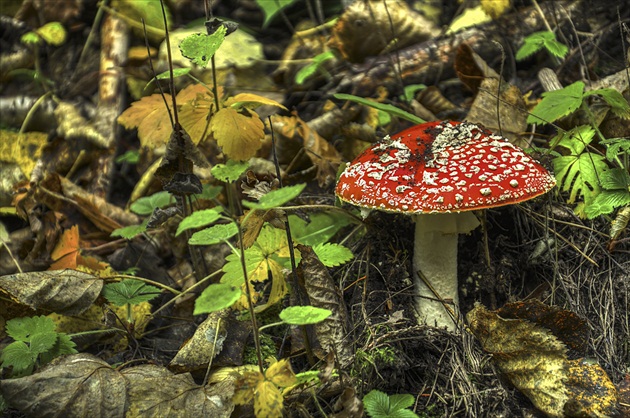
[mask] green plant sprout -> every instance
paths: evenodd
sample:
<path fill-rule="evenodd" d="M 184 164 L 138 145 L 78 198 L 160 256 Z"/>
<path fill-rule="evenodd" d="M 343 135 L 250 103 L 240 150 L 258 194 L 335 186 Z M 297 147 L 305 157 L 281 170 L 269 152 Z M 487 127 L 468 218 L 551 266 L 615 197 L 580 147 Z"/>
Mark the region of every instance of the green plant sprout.
<path fill-rule="evenodd" d="M 524 43 L 517 52 L 515 57 L 517 61 L 521 61 L 542 50 L 545 49 L 548 53 L 557 58 L 564 58 L 568 52 L 568 47 L 565 45 L 557 41 L 554 33 L 549 31 L 539 31 L 531 34 L 524 39 Z"/>
<path fill-rule="evenodd" d="M 569 151 L 563 155 L 556 155 L 553 160 L 554 170 L 561 190 L 569 193 L 568 203 L 576 203 L 579 196 L 583 199 L 576 207 L 575 211 L 580 217 L 594 218 L 600 215 L 611 213 L 613 209 L 630 204 L 630 191 L 628 184 L 628 177 L 630 146 L 626 138 L 607 138 L 600 132 L 594 116 L 585 99 L 598 95 L 609 107 L 609 111 L 626 120 L 630 119 L 630 105 L 618 91 L 608 88 L 586 91 L 584 82 L 578 81 L 562 89 L 543 93 L 541 101 L 532 111 L 527 120 L 528 123 L 549 124 L 580 109 L 588 118 L 590 125 L 577 126 L 568 131 L 561 132 L 551 140 L 551 148 L 559 146 Z M 595 140 L 606 148 L 605 153 L 601 153 L 590 144 Z"/>
<path fill-rule="evenodd" d="M 415 124 L 419 124 L 426 123 L 426 121 L 419 117 L 389 104 L 380 103 L 354 95 L 342 93 L 337 93 L 333 95 L 336 99 L 343 100 L 348 100 L 386 112 L 392 115 L 411 122 Z"/>
<path fill-rule="evenodd" d="M 323 75 L 328 79 L 331 77 L 329 72 L 324 68 L 324 64 L 335 57 L 334 53 L 331 51 L 327 51 L 312 57 L 312 62 L 302 68 L 296 73 L 295 77 L 295 81 L 297 85 L 302 85 L 306 80 L 314 75 L 314 74 L 319 73 Z"/>
<path fill-rule="evenodd" d="M 133 319 L 131 306 L 152 300 L 160 294 L 160 289 L 154 286 L 149 285 L 139 280 L 129 279 L 125 279 L 120 282 L 106 284 L 103 288 L 102 294 L 109 302 L 116 306 L 125 306 L 127 314 L 127 324 L 133 324 Z"/>
<path fill-rule="evenodd" d="M 8 335 L 15 340 L 4 348 L 0 356 L 1 363 L 0 368 L 12 367 L 11 377 L 18 377 L 30 375 L 36 366 L 42 366 L 48 363 L 54 358 L 64 354 L 72 354 L 77 353 L 75 344 L 67 334 L 55 332 L 56 326 L 52 319 L 45 316 L 15 318 L 7 321 L 5 329 Z"/>
<path fill-rule="evenodd" d="M 409 394 L 401 394 L 389 395 L 377 390 L 373 390 L 364 396 L 363 401 L 364 406 L 367 413 L 371 418 L 418 418 L 417 414 L 410 410 L 408 408 L 414 404 L 414 397 Z"/>

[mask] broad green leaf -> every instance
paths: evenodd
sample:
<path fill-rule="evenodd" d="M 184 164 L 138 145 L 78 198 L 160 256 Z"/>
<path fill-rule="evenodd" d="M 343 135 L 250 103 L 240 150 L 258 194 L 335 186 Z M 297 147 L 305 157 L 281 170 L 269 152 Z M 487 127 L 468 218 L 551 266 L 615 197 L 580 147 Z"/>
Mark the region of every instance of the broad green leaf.
<path fill-rule="evenodd" d="M 584 82 L 578 81 L 562 89 L 546 92 L 542 94 L 542 99 L 531 112 L 527 119 L 527 123 L 535 123 L 544 124 L 551 123 L 562 117 L 570 114 L 577 110 L 581 105 L 584 97 Z"/>
<path fill-rule="evenodd" d="M 286 323 L 292 325 L 305 325 L 318 323 L 329 317 L 333 312 L 329 310 L 312 306 L 292 306 L 281 311 L 279 315 L 280 319 Z"/>
<path fill-rule="evenodd" d="M 210 284 L 195 301 L 194 315 L 209 313 L 230 307 L 241 297 L 241 288 L 239 287 L 223 283 L 216 284 Z"/>
<path fill-rule="evenodd" d="M 262 9 L 265 16 L 263 24 L 263 28 L 266 28 L 267 26 L 278 12 L 282 9 L 294 3 L 297 0 L 256 0 L 256 2 L 261 9 Z"/>
<path fill-rule="evenodd" d="M 22 341 L 15 341 L 15 342 L 8 344 L 3 350 L 1 355 L 3 368 L 12 366 L 14 374 L 19 374 L 22 372 L 30 370 L 35 364 L 37 358 L 36 354 L 32 352 L 28 345 Z"/>
<path fill-rule="evenodd" d="M 313 250 L 321 262 L 327 267 L 335 267 L 350 261 L 354 257 L 351 251 L 343 245 L 331 243 L 324 244 L 319 244 L 313 247 Z"/>
<path fill-rule="evenodd" d="M 289 215 L 289 222 L 293 239 L 298 242 L 305 245 L 313 246 L 327 242 L 342 228 L 351 223 L 351 218 L 340 212 L 322 212 L 309 215 L 309 222 L 295 215 Z"/>
<path fill-rule="evenodd" d="M 603 214 L 609 214 L 616 208 L 630 204 L 630 191 L 626 190 L 603 190 L 594 198 L 592 202 L 585 207 L 584 211 L 588 218 L 591 219 Z"/>
<path fill-rule="evenodd" d="M 205 68 L 221 45 L 225 37 L 226 31 L 226 26 L 220 26 L 214 33 L 210 35 L 202 33 L 193 34 L 187 37 L 180 43 L 179 47 L 182 55 L 203 68 Z"/>
<path fill-rule="evenodd" d="M 578 196 L 582 197 L 587 205 L 600 191 L 598 175 L 608 169 L 606 162 L 604 157 L 597 154 L 587 153 L 583 153 L 578 156 L 572 155 L 555 158 L 553 162 L 556 178 L 563 192 L 569 192 L 568 203 L 575 203 Z"/>
<path fill-rule="evenodd" d="M 275 254 L 280 257 L 289 257 L 287 238 L 286 231 L 274 227 L 268 224 L 266 224 L 262 229 L 255 243 L 261 250 L 262 254 L 267 257 Z"/>
<path fill-rule="evenodd" d="M 235 286 L 240 286 L 244 284 L 243 273 L 242 267 L 239 254 L 233 254 L 226 256 L 226 262 L 222 269 L 224 273 L 221 279 L 221 283 L 229 284 Z M 245 250 L 245 258 L 248 277 L 251 281 L 253 276 L 260 277 L 260 274 L 254 274 L 260 269 L 264 271 L 264 278 L 267 279 L 267 266 L 265 262 L 265 258 L 259 246 L 253 246 Z"/>
<path fill-rule="evenodd" d="M 178 236 L 183 232 L 189 229 L 197 228 L 209 225 L 219 219 L 221 215 L 222 208 L 218 207 L 216 208 L 203 210 L 195 212 L 182 220 L 178 226 L 176 233 L 176 236 Z"/>
<path fill-rule="evenodd" d="M 69 354 L 73 354 L 77 353 L 76 345 L 68 335 L 64 333 L 57 333 L 57 339 L 54 346 L 46 352 L 40 355 L 41 363 L 46 364 L 50 362 L 53 359 L 62 355 Z"/>
<path fill-rule="evenodd" d="M 260 198 L 258 202 L 243 201 L 243 206 L 254 209 L 270 209 L 279 207 L 292 200 L 298 196 L 303 191 L 307 184 L 299 184 L 297 185 L 284 187 L 280 189 L 270 191 L 270 192 Z"/>
<path fill-rule="evenodd" d="M 601 143 L 607 146 L 606 154 L 606 158 L 611 162 L 620 154 L 625 154 L 630 155 L 630 141 L 626 138 L 609 138 L 601 141 Z"/>
<path fill-rule="evenodd" d="M 364 396 L 363 403 L 367 414 L 372 418 L 418 418 L 417 414 L 407 408 L 412 405 L 414 401 L 414 397 L 408 394 L 400 395 L 392 395 L 391 397 L 381 391 L 373 390 Z"/>
<path fill-rule="evenodd" d="M 37 333 L 33 335 L 30 339 L 30 347 L 31 351 L 34 355 L 38 355 L 45 352 L 49 350 L 54 346 L 56 342 L 58 337 L 58 333 L 54 332 L 47 332 Z"/>
<path fill-rule="evenodd" d="M 200 199 L 211 200 L 216 198 L 220 194 L 223 189 L 223 187 L 219 186 L 215 186 L 208 184 L 203 184 L 202 191 L 202 193 L 193 195 L 195 198 Z"/>
<path fill-rule="evenodd" d="M 211 169 L 211 173 L 213 177 L 220 181 L 225 182 L 231 182 L 235 181 L 246 171 L 249 166 L 249 163 L 240 161 L 233 160 L 229 160 L 224 164 L 217 164 Z"/>
<path fill-rule="evenodd" d="M 56 327 L 52 319 L 45 316 L 36 316 L 32 317 L 15 318 L 6 322 L 6 331 L 9 336 L 15 340 L 18 341 L 30 342 L 33 335 L 54 332 Z"/>
<path fill-rule="evenodd" d="M 546 48 L 549 53 L 556 57 L 560 58 L 564 58 L 567 54 L 569 50 L 567 46 L 557 41 L 554 36 L 554 39 L 549 40 L 544 43 L 544 47 Z"/>
<path fill-rule="evenodd" d="M 139 215 L 147 216 L 151 214 L 155 208 L 162 208 L 167 206 L 174 202 L 174 198 L 169 192 L 165 191 L 161 191 L 150 196 L 140 198 L 130 205 L 130 210 Z"/>
<path fill-rule="evenodd" d="M 570 150 L 573 155 L 580 155 L 592 141 L 595 135 L 595 130 L 588 125 L 581 125 L 558 135 L 559 141 L 554 145 L 560 145 Z"/>
<path fill-rule="evenodd" d="M 555 36 L 552 32 L 546 31 L 532 33 L 532 34 L 523 39 L 524 43 L 523 44 L 516 53 L 515 58 L 518 61 L 525 59 L 537 52 L 541 50 L 547 41 L 551 39 L 555 39 Z"/>
<path fill-rule="evenodd" d="M 593 90 L 585 93 L 585 96 L 594 95 L 600 95 L 607 103 L 611 108 L 611 110 L 614 114 L 623 119 L 630 119 L 630 106 L 627 101 L 620 92 L 612 88 L 605 88 L 603 89 Z"/>
<path fill-rule="evenodd" d="M 111 234 L 112 238 L 117 236 L 125 239 L 130 240 L 143 233 L 146 231 L 148 222 L 148 217 L 139 225 L 133 225 L 121 228 L 115 229 Z"/>
<path fill-rule="evenodd" d="M 389 104 L 380 103 L 353 95 L 342 93 L 338 93 L 333 95 L 336 98 L 340 100 L 348 100 L 374 108 L 378 110 L 381 110 L 398 117 L 416 124 L 421 124 L 426 122 L 426 121 L 410 113 Z"/>
<path fill-rule="evenodd" d="M 120 282 L 106 284 L 103 288 L 103 296 L 111 303 L 117 306 L 123 306 L 128 304 L 133 305 L 152 300 L 160 294 L 160 289 L 154 286 L 148 285 L 139 280 L 130 279 L 126 279 Z"/>
<path fill-rule="evenodd" d="M 233 222 L 226 224 L 219 224 L 193 234 L 188 242 L 191 245 L 211 245 L 220 243 L 229 239 L 238 233 L 238 226 Z"/>
<path fill-rule="evenodd" d="M 626 191 L 630 194 L 630 175 L 626 169 L 620 168 L 613 168 L 601 173 L 600 178 L 600 183 L 603 189 L 610 190 L 621 189 Z"/>

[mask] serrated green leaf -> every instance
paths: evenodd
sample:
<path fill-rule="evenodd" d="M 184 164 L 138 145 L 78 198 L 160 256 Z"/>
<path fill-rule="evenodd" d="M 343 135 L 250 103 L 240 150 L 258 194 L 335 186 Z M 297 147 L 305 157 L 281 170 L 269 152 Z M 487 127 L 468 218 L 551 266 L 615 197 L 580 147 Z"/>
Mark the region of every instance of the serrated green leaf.
<path fill-rule="evenodd" d="M 626 190 L 604 190 L 596 196 L 592 203 L 588 205 L 588 206 L 585 210 L 588 216 L 590 212 L 589 206 L 593 205 L 600 207 L 599 211 L 605 211 L 601 214 L 607 214 L 611 212 L 616 208 L 630 204 L 630 191 Z"/>
<path fill-rule="evenodd" d="M 620 168 L 613 168 L 601 173 L 600 178 L 600 183 L 603 189 L 610 190 L 621 189 L 630 192 L 630 175 L 626 169 Z"/>
<path fill-rule="evenodd" d="M 131 225 L 126 227 L 115 229 L 110 235 L 113 237 L 120 237 L 125 239 L 130 240 L 143 233 L 146 232 L 148 221 L 148 217 L 139 225 Z"/>
<path fill-rule="evenodd" d="M 266 28 L 267 26 L 278 12 L 282 9 L 290 5 L 297 0 L 275 0 L 271 1 L 267 0 L 256 0 L 256 2 L 261 9 L 262 9 L 265 16 L 263 24 L 263 28 Z"/>
<path fill-rule="evenodd" d="M 191 245 L 211 245 L 220 243 L 229 239 L 238 233 L 238 226 L 233 222 L 226 224 L 215 225 L 211 227 L 193 234 L 188 242 Z"/>
<path fill-rule="evenodd" d="M 600 191 L 599 180 L 599 174 L 606 170 L 608 167 L 603 156 L 597 154 L 587 153 L 583 153 L 578 156 L 574 155 L 560 157 L 553 159 L 554 170 L 556 174 L 556 178 L 563 192 L 570 192 L 568 203 L 575 203 L 578 196 L 582 197 L 587 205 Z"/>
<path fill-rule="evenodd" d="M 13 367 L 14 374 L 20 374 L 23 372 L 30 371 L 34 367 L 37 357 L 37 355 L 32 352 L 27 344 L 22 341 L 16 341 L 9 344 L 3 349 L 1 357 L 2 359 L 2 368 Z"/>
<path fill-rule="evenodd" d="M 354 257 L 351 251 L 343 245 L 331 243 L 319 244 L 313 247 L 313 250 L 321 262 L 327 267 L 335 267 L 350 261 Z"/>
<path fill-rule="evenodd" d="M 605 145 L 607 146 L 606 153 L 606 158 L 611 162 L 620 154 L 625 154 L 630 155 L 630 141 L 626 138 L 610 138 L 608 139 L 601 140 L 601 144 Z"/>
<path fill-rule="evenodd" d="M 343 93 L 337 93 L 333 95 L 336 99 L 343 100 L 348 100 L 374 108 L 378 110 L 384 111 L 390 114 L 411 122 L 415 124 L 421 124 L 426 122 L 426 121 L 410 113 L 389 104 L 385 104 L 372 101 L 367 99 L 352 95 Z"/>
<path fill-rule="evenodd" d="M 33 317 L 25 317 L 10 319 L 6 324 L 6 331 L 9 336 L 15 340 L 18 341 L 30 342 L 33 335 L 54 332 L 56 327 L 52 319 L 45 316 L 35 316 Z"/>
<path fill-rule="evenodd" d="M 249 167 L 249 163 L 245 161 L 228 160 L 225 164 L 216 164 L 211 170 L 211 175 L 218 180 L 224 182 L 232 182 L 237 180 Z"/>
<path fill-rule="evenodd" d="M 239 254 L 231 254 L 226 257 L 226 262 L 222 269 L 224 273 L 220 282 L 234 286 L 240 286 L 244 283 L 242 267 Z M 256 246 L 253 246 L 245 250 L 245 254 L 246 268 L 248 273 L 248 277 L 251 279 L 253 272 L 262 266 L 264 266 L 266 272 L 265 258 L 260 248 Z"/>
<path fill-rule="evenodd" d="M 45 352 L 49 350 L 54 346 L 56 342 L 58 337 L 58 333 L 54 332 L 44 332 L 33 334 L 30 340 L 30 347 L 31 351 L 34 355 L 38 355 Z"/>
<path fill-rule="evenodd" d="M 561 89 L 543 93 L 541 102 L 533 109 L 527 120 L 528 123 L 535 123 L 544 124 L 551 123 L 562 117 L 570 114 L 577 110 L 581 105 L 584 97 L 584 83 L 579 81 Z"/>
<path fill-rule="evenodd" d="M 395 394 L 389 396 L 390 402 L 390 410 L 393 411 L 402 410 L 408 408 L 414 404 L 415 399 L 412 395 L 408 394 Z"/>
<path fill-rule="evenodd" d="M 580 125 L 559 135 L 559 140 L 556 144 L 569 149 L 573 155 L 580 155 L 592 141 L 595 135 L 595 130 L 588 125 Z"/>
<path fill-rule="evenodd" d="M 584 96 L 595 95 L 600 95 L 607 103 L 611 108 L 611 110 L 614 114 L 623 119 L 630 119 L 630 106 L 627 101 L 622 94 L 618 91 L 612 88 L 604 88 L 602 89 L 594 90 L 586 92 Z"/>
<path fill-rule="evenodd" d="M 292 200 L 298 196 L 303 191 L 307 184 L 299 184 L 297 185 L 289 186 L 281 188 L 282 189 L 273 190 L 261 197 L 258 202 L 243 201 L 243 206 L 253 209 L 270 209 L 279 207 Z"/>
<path fill-rule="evenodd" d="M 62 355 L 68 354 L 72 354 L 77 353 L 76 345 L 68 335 L 64 333 L 58 333 L 57 335 L 58 337 L 55 344 L 51 349 L 46 352 L 41 354 L 40 357 L 41 364 L 44 365 L 48 363 L 53 359 Z"/>
<path fill-rule="evenodd" d="M 155 208 L 163 208 L 169 205 L 174 202 L 174 198 L 169 192 L 165 191 L 161 191 L 150 196 L 140 198 L 130 205 L 130 210 L 138 215 L 142 215 L 144 216 L 152 214 Z"/>
<path fill-rule="evenodd" d="M 312 306 L 294 306 L 283 309 L 280 313 L 279 316 L 281 320 L 290 325 L 303 325 L 314 324 L 322 321 L 329 317 L 333 312 L 329 310 Z"/>
<path fill-rule="evenodd" d="M 554 38 L 545 42 L 544 46 L 550 54 L 559 58 L 564 58 L 568 52 L 568 47 L 565 45 L 559 42 Z"/>
<path fill-rule="evenodd" d="M 220 218 L 221 214 L 222 208 L 218 207 L 216 208 L 208 209 L 195 212 L 182 220 L 178 226 L 176 233 L 176 236 L 178 236 L 183 232 L 190 229 L 206 226 L 214 222 Z"/>
<path fill-rule="evenodd" d="M 195 64 L 205 68 L 210 61 L 212 56 L 216 53 L 225 38 L 226 31 L 226 27 L 222 25 L 211 35 L 200 33 L 193 34 L 185 38 L 179 45 L 180 50 L 183 56 L 189 59 Z"/>
<path fill-rule="evenodd" d="M 102 292 L 103 296 L 112 304 L 118 306 L 123 306 L 128 304 L 133 305 L 152 300 L 160 294 L 160 289 L 154 286 L 148 285 L 139 280 L 129 279 L 124 279 L 123 281 L 116 283 L 110 283 L 105 285 Z"/>
<path fill-rule="evenodd" d="M 216 284 L 210 284 L 195 301 L 194 315 L 209 313 L 230 307 L 241 297 L 241 288 L 239 287 L 223 283 Z"/>
<path fill-rule="evenodd" d="M 373 390 L 364 396 L 363 401 L 366 412 L 371 418 L 418 418 L 418 415 L 406 408 L 413 405 L 414 397 L 408 394 L 400 395 L 392 395 L 391 397 L 381 391 Z"/>

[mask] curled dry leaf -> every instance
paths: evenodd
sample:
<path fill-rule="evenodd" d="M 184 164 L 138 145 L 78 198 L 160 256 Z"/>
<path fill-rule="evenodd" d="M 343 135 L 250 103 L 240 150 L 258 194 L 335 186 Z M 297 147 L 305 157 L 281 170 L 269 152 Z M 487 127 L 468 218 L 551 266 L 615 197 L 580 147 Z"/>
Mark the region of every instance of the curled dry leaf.
<path fill-rule="evenodd" d="M 12 407 L 29 416 L 46 417 L 58 417 L 62 416 L 77 417 L 88 417 L 115 418 L 125 416 L 127 405 L 126 383 L 124 377 L 103 360 L 89 354 L 76 354 L 55 359 L 45 368 L 40 372 L 23 378 L 3 380 L 0 385 L 2 395 Z"/>
<path fill-rule="evenodd" d="M 54 271 L 31 272 L 0 276 L 0 293 L 6 294 L 16 303 L 28 306 L 33 309 L 41 309 L 69 315 L 77 315 L 87 310 L 93 303 L 99 295 L 103 286 L 103 281 L 90 274 L 73 270 L 60 270 Z"/>
<path fill-rule="evenodd" d="M 583 360 L 568 360 L 566 345 L 546 327 L 526 319 L 505 319 L 496 312 L 492 312 L 477 304 L 467 317 L 471 330 L 486 351 L 492 354 L 494 360 L 501 370 L 514 385 L 531 400 L 536 407 L 550 417 L 604 417 L 611 416 L 615 410 L 617 402 L 616 391 L 609 378 L 600 366 Z M 558 321 L 570 321 L 571 316 L 567 315 Z M 548 315 L 537 315 L 532 308 L 534 315 L 529 317 L 541 316 L 549 319 Z M 523 314 L 526 310 L 518 309 L 512 310 Z M 564 328 L 573 329 L 573 325 Z"/>
<path fill-rule="evenodd" d="M 415 43 L 420 43 L 436 35 L 440 32 L 428 19 L 412 10 L 405 2 L 399 0 L 386 2 L 373 0 L 371 1 L 357 1 L 351 4 L 343 13 L 333 31 L 333 37 L 330 42 L 330 46 L 338 50 L 344 58 L 351 62 L 363 62 L 365 58 L 396 50 Z"/>

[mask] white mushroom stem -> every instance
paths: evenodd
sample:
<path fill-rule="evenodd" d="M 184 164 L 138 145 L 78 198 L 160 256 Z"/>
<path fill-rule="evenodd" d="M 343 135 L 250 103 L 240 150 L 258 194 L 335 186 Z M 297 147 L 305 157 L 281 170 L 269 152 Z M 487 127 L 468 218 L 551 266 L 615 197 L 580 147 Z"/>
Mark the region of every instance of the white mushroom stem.
<path fill-rule="evenodd" d="M 459 316 L 459 305 L 457 271 L 457 257 L 458 233 L 468 233 L 479 226 L 479 220 L 470 212 L 443 214 L 422 214 L 414 216 L 416 224 L 413 265 L 413 272 L 416 295 L 416 307 L 419 323 L 425 323 L 432 326 L 445 327 L 450 331 L 457 331 L 456 321 Z M 450 309 L 453 315 L 450 314 L 445 305 Z"/>

